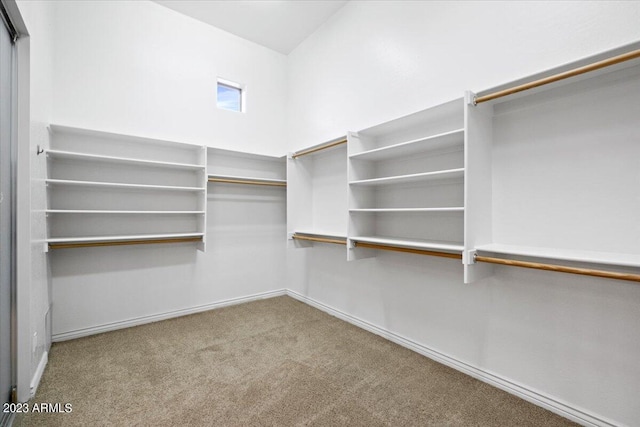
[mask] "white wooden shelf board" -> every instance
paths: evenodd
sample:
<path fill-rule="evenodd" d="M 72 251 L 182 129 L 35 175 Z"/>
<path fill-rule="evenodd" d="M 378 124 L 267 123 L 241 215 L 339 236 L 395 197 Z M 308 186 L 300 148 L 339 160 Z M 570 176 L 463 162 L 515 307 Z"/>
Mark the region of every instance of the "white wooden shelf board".
<path fill-rule="evenodd" d="M 343 233 L 332 231 L 309 230 L 295 230 L 293 234 L 307 235 L 305 236 L 324 237 L 347 239 L 347 232 Z"/>
<path fill-rule="evenodd" d="M 207 147 L 207 156 L 228 156 L 238 158 L 242 158 L 252 160 L 256 160 L 268 162 L 282 162 L 286 160 L 286 155 L 278 156 L 273 155 L 239 151 L 225 149 L 214 147 Z"/>
<path fill-rule="evenodd" d="M 332 150 L 341 148 L 346 150 L 347 144 L 347 136 L 342 136 L 325 142 L 311 146 L 302 148 L 295 151 L 290 154 L 293 155 L 298 155 L 298 157 L 303 157 L 325 151 L 326 150 Z M 301 156 L 297 154 L 305 152 L 311 151 L 313 152 L 308 153 Z M 318 148 L 322 148 L 317 151 L 312 151 Z M 339 144 L 332 145 L 337 142 Z M 323 147 L 328 146 L 325 148 Z"/>
<path fill-rule="evenodd" d="M 54 133 L 64 133 L 85 136 L 90 136 L 121 140 L 122 141 L 126 141 L 142 143 L 148 143 L 156 146 L 160 145 L 174 147 L 181 149 L 191 150 L 198 150 L 203 149 L 203 145 L 191 143 L 167 140 L 145 137 L 121 134 L 110 132 L 88 129 L 74 127 L 56 124 L 50 124 L 49 129 Z"/>
<path fill-rule="evenodd" d="M 104 188 L 140 189 L 145 190 L 161 190 L 193 192 L 203 191 L 207 188 L 195 187 L 169 186 L 142 184 L 121 183 L 107 182 L 86 181 L 72 180 L 47 179 L 45 181 L 47 185 L 64 186 L 70 186 Z"/>
<path fill-rule="evenodd" d="M 459 169 L 454 169 L 406 175 L 395 176 L 380 178 L 352 181 L 349 183 L 350 185 L 367 186 L 377 186 L 426 181 L 435 180 L 460 178 L 464 178 L 464 168 L 457 168 Z"/>
<path fill-rule="evenodd" d="M 206 211 L 162 211 L 138 210 L 140 211 L 132 210 L 63 210 L 58 209 L 54 210 L 46 210 L 45 213 L 50 214 L 182 214 L 204 214 Z"/>
<path fill-rule="evenodd" d="M 83 242 L 119 241 L 134 240 L 148 240 L 161 239 L 176 238 L 199 237 L 203 237 L 205 233 L 166 233 L 164 234 L 154 234 L 132 235 L 108 236 L 75 237 L 64 237 L 50 238 L 45 241 L 48 243 L 60 243 Z"/>
<path fill-rule="evenodd" d="M 357 153 L 350 156 L 351 159 L 374 160 L 384 160 L 408 156 L 415 154 L 438 150 L 459 145 L 463 150 L 464 138 L 464 129 L 458 129 L 453 131 L 418 139 L 413 140 L 389 146 Z"/>
<path fill-rule="evenodd" d="M 458 253 L 464 251 L 464 245 L 448 242 L 437 241 L 415 240 L 402 239 L 383 237 L 359 236 L 350 237 L 350 240 L 358 242 L 369 243 L 384 245 L 404 247 L 429 250 L 436 250 L 449 251 Z"/>
<path fill-rule="evenodd" d="M 178 169 L 183 169 L 204 170 L 205 166 L 202 165 L 166 162 L 133 158 L 100 155 L 83 153 L 57 150 L 45 150 L 47 155 L 54 158 L 69 159 L 84 159 L 92 161 L 100 161 L 127 164 L 136 164 L 144 166 L 160 167 Z"/>
<path fill-rule="evenodd" d="M 550 259 L 579 262 L 598 264 L 623 266 L 632 267 L 640 267 L 640 254 L 606 252 L 553 248 L 535 247 L 501 244 L 494 243 L 476 247 L 477 251 L 509 255 Z"/>
<path fill-rule="evenodd" d="M 282 184 L 282 183 L 286 184 L 287 181 L 283 179 L 278 179 L 262 178 L 243 176 L 224 175 L 216 174 L 209 174 L 207 178 L 225 179 L 243 181 L 255 181 L 267 183 L 275 183 Z"/>
<path fill-rule="evenodd" d="M 464 207 L 442 207 L 438 208 L 382 208 L 360 209 L 350 209 L 349 212 L 356 213 L 410 213 L 414 212 L 418 213 L 422 212 L 426 213 L 433 212 L 464 212 Z"/>

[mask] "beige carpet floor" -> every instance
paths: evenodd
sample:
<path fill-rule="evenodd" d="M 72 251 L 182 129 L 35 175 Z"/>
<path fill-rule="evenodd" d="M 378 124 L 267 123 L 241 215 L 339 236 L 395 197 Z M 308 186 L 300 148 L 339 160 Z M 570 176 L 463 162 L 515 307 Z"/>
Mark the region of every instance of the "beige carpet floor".
<path fill-rule="evenodd" d="M 288 297 L 278 297 L 65 342 L 54 344 L 42 382 L 32 403 L 72 403 L 72 413 L 32 413 L 18 417 L 15 426 L 274 426 L 565 426 L 574 424 L 556 415 Z"/>

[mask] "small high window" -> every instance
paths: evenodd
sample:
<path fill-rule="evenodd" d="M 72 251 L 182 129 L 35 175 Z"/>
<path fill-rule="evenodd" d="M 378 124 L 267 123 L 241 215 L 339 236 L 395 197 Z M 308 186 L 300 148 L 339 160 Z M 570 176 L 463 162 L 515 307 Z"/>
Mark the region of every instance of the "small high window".
<path fill-rule="evenodd" d="M 222 109 L 239 112 L 244 112 L 243 99 L 243 90 L 240 84 L 218 78 L 217 81 L 217 107 Z"/>

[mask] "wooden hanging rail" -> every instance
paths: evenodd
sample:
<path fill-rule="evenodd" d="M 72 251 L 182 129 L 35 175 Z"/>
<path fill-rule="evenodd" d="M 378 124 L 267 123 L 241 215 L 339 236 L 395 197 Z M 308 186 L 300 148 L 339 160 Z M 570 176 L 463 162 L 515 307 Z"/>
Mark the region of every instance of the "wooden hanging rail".
<path fill-rule="evenodd" d="M 228 183 L 235 184 L 258 185 L 267 186 L 271 186 L 286 187 L 288 183 L 284 182 L 279 182 L 261 181 L 246 179 L 239 179 L 221 178 L 209 177 L 208 182 Z"/>
<path fill-rule="evenodd" d="M 482 256 L 476 254 L 473 259 L 477 262 L 483 262 L 511 266 L 535 269 L 558 272 L 575 274 L 614 279 L 640 282 L 640 275 L 636 274 L 624 273 L 582 268 L 564 266 L 531 262 L 512 260 Z"/>
<path fill-rule="evenodd" d="M 123 240 L 109 241 L 83 242 L 73 242 L 53 243 L 49 243 L 49 249 L 53 250 L 54 249 L 81 248 L 92 247 L 115 246 L 131 245 L 154 244 L 176 243 L 199 242 L 203 241 L 201 237 L 189 237 L 185 238 L 152 239 Z"/>
<path fill-rule="evenodd" d="M 547 77 L 531 82 L 519 85 L 492 93 L 474 98 L 474 105 L 493 100 L 502 97 L 541 86 L 593 71 L 633 59 L 640 58 L 640 49 L 623 54 L 587 65 L 570 70 Z"/>
<path fill-rule="evenodd" d="M 294 234 L 292 237 L 293 239 L 300 240 L 316 242 L 325 243 L 344 245 L 346 245 L 346 239 L 343 240 L 341 239 L 323 237 L 303 236 L 305 235 Z"/>
<path fill-rule="evenodd" d="M 345 136 L 344 138 L 321 145 L 317 147 L 306 149 L 292 154 L 292 158 L 296 158 L 302 156 L 330 148 L 347 143 L 347 139 Z"/>
<path fill-rule="evenodd" d="M 355 247 L 374 249 L 416 254 L 423 255 L 440 257 L 458 259 L 462 259 L 462 255 L 453 253 L 444 252 L 427 250 L 410 248 L 395 246 L 375 244 L 363 242 L 354 242 Z"/>

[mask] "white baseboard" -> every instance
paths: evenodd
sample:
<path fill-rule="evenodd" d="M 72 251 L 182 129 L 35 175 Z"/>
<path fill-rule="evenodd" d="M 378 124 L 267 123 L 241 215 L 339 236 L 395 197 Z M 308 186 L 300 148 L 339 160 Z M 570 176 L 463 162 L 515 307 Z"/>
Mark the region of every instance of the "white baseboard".
<path fill-rule="evenodd" d="M 287 288 L 286 295 L 363 329 L 382 337 L 431 359 L 464 373 L 557 414 L 585 426 L 611 427 L 619 425 L 603 418 L 544 394 L 540 392 L 490 372 L 474 366 L 416 342 L 366 321 L 324 304 Z"/>
<path fill-rule="evenodd" d="M 36 370 L 30 383 L 30 395 L 31 397 L 35 396 L 43 374 L 45 369 L 48 362 L 48 352 L 44 351 L 41 358 Z"/>
<path fill-rule="evenodd" d="M 197 313 L 214 309 L 253 301 L 263 299 L 286 295 L 286 289 L 275 290 L 221 301 L 194 307 L 146 316 L 139 317 L 121 321 L 55 334 L 51 337 L 53 342 L 57 342 L 79 338 L 100 333 L 107 332 L 130 327 Z"/>

